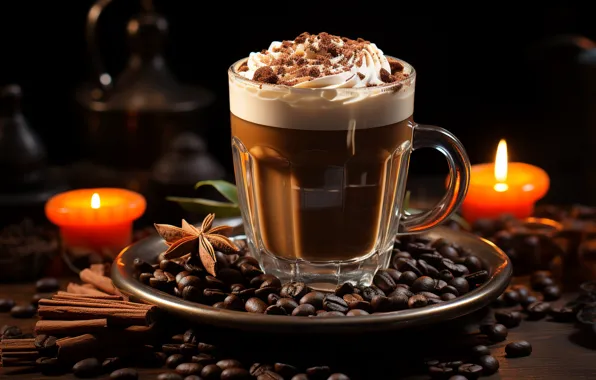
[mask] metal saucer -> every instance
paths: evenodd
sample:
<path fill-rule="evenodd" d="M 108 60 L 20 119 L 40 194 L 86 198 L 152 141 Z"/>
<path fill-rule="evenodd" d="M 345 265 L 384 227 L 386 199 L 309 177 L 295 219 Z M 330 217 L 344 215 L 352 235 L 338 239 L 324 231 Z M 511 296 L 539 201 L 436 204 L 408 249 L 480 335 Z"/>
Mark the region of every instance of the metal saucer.
<path fill-rule="evenodd" d="M 508 285 L 512 272 L 512 267 L 507 255 L 492 243 L 467 232 L 455 231 L 446 227 L 438 227 L 423 235 L 433 239 L 444 238 L 463 247 L 468 248 L 486 264 L 490 274 L 489 280 L 477 289 L 453 300 L 426 307 L 365 316 L 318 318 L 265 315 L 221 309 L 184 300 L 154 289 L 138 281 L 133 274 L 133 259 L 139 258 L 153 264 L 165 246 L 160 236 L 146 238 L 124 249 L 115 260 L 112 270 L 112 281 L 124 293 L 147 303 L 156 305 L 165 311 L 174 315 L 197 323 L 249 331 L 301 333 L 346 333 L 397 330 L 423 326 L 447 321 L 470 314 L 486 306 L 498 297 Z M 220 219 L 217 224 L 225 224 L 236 226 L 239 233 L 241 229 L 241 219 Z"/>

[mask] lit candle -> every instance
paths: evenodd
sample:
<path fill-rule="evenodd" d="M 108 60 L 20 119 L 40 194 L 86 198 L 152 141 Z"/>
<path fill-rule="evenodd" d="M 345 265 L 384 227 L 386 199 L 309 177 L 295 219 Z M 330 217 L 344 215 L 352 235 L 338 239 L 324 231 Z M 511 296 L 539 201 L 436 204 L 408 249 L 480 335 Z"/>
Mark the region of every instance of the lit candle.
<path fill-rule="evenodd" d="M 146 201 L 142 195 L 125 189 L 107 188 L 100 188 L 96 189 L 82 189 L 65 192 L 57 195 L 49 199 L 45 207 L 45 212 L 48 219 L 59 227 L 63 244 L 71 254 L 79 252 L 81 254 L 97 253 L 103 256 L 114 257 L 124 248 L 131 243 L 132 235 L 132 222 L 142 216 L 146 207 Z"/>
<path fill-rule="evenodd" d="M 507 146 L 505 140 L 500 140 L 497 150 L 495 163 L 472 165 L 470 183 L 467 195 L 462 205 L 461 213 L 468 222 L 473 222 L 481 218 L 497 218 L 505 214 L 511 215 L 517 218 L 526 218 L 532 214 L 535 202 L 540 199 L 547 193 L 549 186 L 549 178 L 546 172 L 540 168 L 529 164 L 517 162 L 508 162 Z"/>

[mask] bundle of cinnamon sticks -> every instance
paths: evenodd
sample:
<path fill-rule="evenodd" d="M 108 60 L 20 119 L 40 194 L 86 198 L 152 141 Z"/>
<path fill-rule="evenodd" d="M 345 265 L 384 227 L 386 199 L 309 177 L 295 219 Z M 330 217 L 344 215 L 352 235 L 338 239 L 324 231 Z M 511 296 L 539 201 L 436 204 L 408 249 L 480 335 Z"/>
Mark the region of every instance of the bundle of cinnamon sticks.
<path fill-rule="evenodd" d="M 57 349 L 55 356 L 61 363 L 69 365 L 85 358 L 107 354 L 115 356 L 133 349 L 152 344 L 157 336 L 155 326 L 158 309 L 154 306 L 130 301 L 119 292 L 105 272 L 105 266 L 93 266 L 80 272 L 80 278 L 83 284 L 69 283 L 66 291 L 59 291 L 48 298 L 39 300 L 38 311 L 39 318 L 34 329 L 37 338 L 44 336 L 56 337 L 55 344 Z M 34 365 L 36 360 L 48 353 L 41 349 L 34 339 L 6 339 L 0 342 L 0 366 L 19 366 Z"/>

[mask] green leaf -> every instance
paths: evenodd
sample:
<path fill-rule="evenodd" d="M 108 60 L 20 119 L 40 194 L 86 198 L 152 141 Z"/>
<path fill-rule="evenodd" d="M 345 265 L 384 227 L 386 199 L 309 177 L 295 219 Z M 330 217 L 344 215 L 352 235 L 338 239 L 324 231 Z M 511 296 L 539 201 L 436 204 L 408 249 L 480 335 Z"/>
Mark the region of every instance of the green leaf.
<path fill-rule="evenodd" d="M 214 187 L 219 193 L 235 205 L 238 205 L 238 196 L 237 189 L 235 185 L 229 182 L 222 180 L 207 180 L 198 182 L 195 186 L 195 190 L 203 186 L 209 185 Z"/>
<path fill-rule="evenodd" d="M 237 204 L 216 201 L 208 199 L 177 197 L 167 197 L 166 199 L 177 203 L 184 209 L 189 212 L 203 215 L 211 213 L 215 213 L 216 217 L 221 218 L 227 217 L 240 216 L 240 210 Z"/>

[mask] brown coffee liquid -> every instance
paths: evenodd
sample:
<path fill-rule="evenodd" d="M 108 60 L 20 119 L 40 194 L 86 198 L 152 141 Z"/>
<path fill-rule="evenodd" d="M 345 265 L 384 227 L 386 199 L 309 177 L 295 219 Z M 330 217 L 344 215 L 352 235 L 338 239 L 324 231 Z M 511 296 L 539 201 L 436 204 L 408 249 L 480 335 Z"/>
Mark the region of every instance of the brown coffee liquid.
<path fill-rule="evenodd" d="M 394 203 L 397 195 L 401 197 L 405 186 L 398 187 L 398 177 L 405 181 L 412 136 L 411 119 L 390 125 L 367 129 L 326 131 L 288 129 L 265 126 L 246 121 L 231 114 L 231 122 L 236 166 L 239 191 L 245 188 L 256 239 L 260 238 L 266 250 L 279 257 L 312 261 L 327 261 L 355 259 L 371 253 L 378 245 L 388 227 L 390 213 L 396 212 Z"/>

